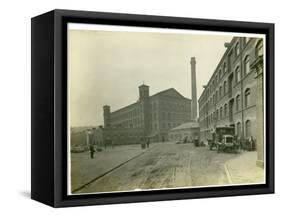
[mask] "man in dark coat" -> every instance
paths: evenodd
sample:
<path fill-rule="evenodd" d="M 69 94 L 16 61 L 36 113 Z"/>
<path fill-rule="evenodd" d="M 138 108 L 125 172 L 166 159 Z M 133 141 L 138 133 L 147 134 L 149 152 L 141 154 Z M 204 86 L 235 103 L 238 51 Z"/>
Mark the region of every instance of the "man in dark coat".
<path fill-rule="evenodd" d="M 94 154 L 95 150 L 94 145 L 90 145 L 90 156 L 92 160 L 94 158 Z"/>

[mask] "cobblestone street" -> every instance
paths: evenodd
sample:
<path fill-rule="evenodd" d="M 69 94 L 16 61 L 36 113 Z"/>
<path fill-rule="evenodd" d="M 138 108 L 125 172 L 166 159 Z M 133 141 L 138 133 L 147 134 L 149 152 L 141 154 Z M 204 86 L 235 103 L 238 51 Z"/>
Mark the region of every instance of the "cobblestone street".
<path fill-rule="evenodd" d="M 175 188 L 179 187 L 208 186 L 244 183 L 263 182 L 263 170 L 259 168 L 254 168 L 256 152 L 247 153 L 249 152 L 235 154 L 233 153 L 217 153 L 215 150 L 211 151 L 206 147 L 194 147 L 192 143 L 182 144 L 176 144 L 167 142 L 167 143 L 152 144 L 152 146 L 144 151 L 138 146 L 116 148 L 113 150 L 97 153 L 96 158 L 92 160 L 84 154 L 73 154 L 75 162 L 76 168 L 72 168 L 72 176 L 76 178 L 76 183 L 72 185 L 74 189 L 84 184 L 89 182 L 108 170 L 114 168 L 119 164 L 123 164 L 102 177 L 97 179 L 75 192 L 76 193 L 104 192 L 119 191 L 128 191 L 146 189 Z M 247 163 L 247 159 L 254 161 L 247 167 L 243 166 Z M 252 173 L 247 177 L 254 177 L 255 180 L 243 177 L 250 172 Z M 244 168 L 243 172 L 238 175 L 237 171 L 240 168 Z M 79 159 L 76 155 L 81 155 Z M 86 157 L 83 161 L 82 156 Z M 131 157 L 132 160 L 128 161 Z"/>

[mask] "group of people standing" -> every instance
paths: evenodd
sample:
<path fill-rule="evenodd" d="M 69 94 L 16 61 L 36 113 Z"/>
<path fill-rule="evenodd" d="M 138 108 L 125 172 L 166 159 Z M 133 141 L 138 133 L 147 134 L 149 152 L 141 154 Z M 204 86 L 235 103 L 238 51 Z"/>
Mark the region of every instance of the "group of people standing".
<path fill-rule="evenodd" d="M 148 138 L 143 137 L 142 139 L 141 137 L 141 147 L 142 149 L 149 148 L 150 143 L 150 139 L 147 137 Z"/>
<path fill-rule="evenodd" d="M 250 137 L 246 139 L 242 139 L 236 135 L 235 137 L 234 135 L 234 140 L 242 150 L 252 151 L 256 150 L 256 142 L 252 135 L 251 137 L 250 135 Z"/>

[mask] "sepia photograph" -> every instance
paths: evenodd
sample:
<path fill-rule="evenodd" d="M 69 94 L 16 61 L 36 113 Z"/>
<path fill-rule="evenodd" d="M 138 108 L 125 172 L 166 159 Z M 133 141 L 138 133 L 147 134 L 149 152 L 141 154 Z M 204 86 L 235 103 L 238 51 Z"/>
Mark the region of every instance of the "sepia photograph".
<path fill-rule="evenodd" d="M 67 169 L 68 195 L 93 194 L 190 188 L 205 188 L 226 186 L 264 184 L 266 179 L 265 174 L 265 108 L 265 38 L 263 34 L 238 33 L 160 28 L 118 26 L 91 24 L 68 23 L 67 28 L 68 146 L 67 160 L 68 164 Z"/>

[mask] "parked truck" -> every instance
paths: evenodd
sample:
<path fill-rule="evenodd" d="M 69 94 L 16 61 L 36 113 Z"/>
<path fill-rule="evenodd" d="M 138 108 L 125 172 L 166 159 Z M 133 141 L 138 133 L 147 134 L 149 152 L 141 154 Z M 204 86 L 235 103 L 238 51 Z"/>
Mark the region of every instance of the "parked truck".
<path fill-rule="evenodd" d="M 208 140 L 209 149 L 211 150 L 215 147 L 218 153 L 222 151 L 233 151 L 237 152 L 237 151 L 239 147 L 238 143 L 235 140 L 235 132 L 234 127 L 228 127 L 224 126 L 226 127 L 216 127 L 213 133 L 212 134 L 212 139 Z"/>

